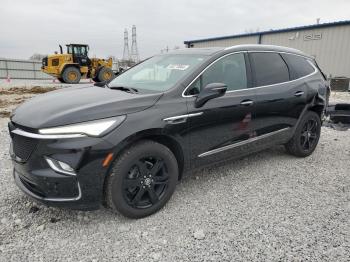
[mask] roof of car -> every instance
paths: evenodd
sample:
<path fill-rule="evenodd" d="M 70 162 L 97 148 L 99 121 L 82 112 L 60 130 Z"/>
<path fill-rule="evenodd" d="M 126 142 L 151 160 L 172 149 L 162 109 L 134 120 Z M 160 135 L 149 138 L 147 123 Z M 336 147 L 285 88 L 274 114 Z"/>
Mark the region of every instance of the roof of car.
<path fill-rule="evenodd" d="M 249 44 L 246 44 L 242 45 L 238 45 L 227 47 L 219 47 L 197 48 L 190 48 L 180 49 L 169 52 L 169 54 L 193 54 L 212 55 L 222 51 L 228 51 L 228 50 L 232 52 L 239 51 L 270 51 L 283 52 L 295 54 L 304 56 L 312 58 L 311 57 L 311 56 L 304 53 L 299 50 L 287 47 L 272 45 Z"/>
<path fill-rule="evenodd" d="M 218 52 L 223 50 L 223 48 L 221 47 L 211 47 L 207 48 L 187 48 L 174 50 L 167 53 L 165 54 L 192 54 L 207 55 L 211 55 Z"/>

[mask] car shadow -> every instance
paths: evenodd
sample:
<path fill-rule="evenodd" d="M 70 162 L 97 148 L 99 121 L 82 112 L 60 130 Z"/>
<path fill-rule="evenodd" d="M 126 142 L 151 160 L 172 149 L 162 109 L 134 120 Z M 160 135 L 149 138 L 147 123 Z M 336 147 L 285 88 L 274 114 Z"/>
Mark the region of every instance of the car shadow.
<path fill-rule="evenodd" d="M 34 200 L 22 193 L 18 192 L 15 196 L 16 199 L 12 199 L 11 203 L 21 203 L 11 207 L 11 212 L 15 213 L 19 217 L 27 217 L 28 223 L 34 226 L 44 224 L 48 225 L 58 223 L 64 224 L 68 227 L 72 227 L 72 225 L 86 225 L 100 223 L 106 224 L 111 223 L 121 225 L 129 225 L 135 223 L 136 220 L 127 218 L 107 208 L 103 207 L 97 210 L 91 211 L 82 211 L 63 208 L 49 207 Z M 177 184 L 177 189 L 182 192 L 178 194 L 176 189 L 174 195 L 167 205 L 157 213 L 141 220 L 150 219 L 157 217 L 163 217 L 168 210 L 182 203 L 181 199 L 182 195 L 189 191 L 192 187 L 215 183 L 215 181 L 222 179 L 227 176 L 235 176 L 235 169 L 243 169 L 252 164 L 258 168 L 261 163 L 269 159 L 274 158 L 277 160 L 289 159 L 293 156 L 288 155 L 282 146 L 278 146 L 252 154 L 242 158 L 225 161 L 208 166 L 204 168 L 197 169 L 184 175 L 183 179 Z M 242 173 L 232 179 L 249 179 L 249 173 Z M 233 172 L 227 172 L 233 170 Z"/>

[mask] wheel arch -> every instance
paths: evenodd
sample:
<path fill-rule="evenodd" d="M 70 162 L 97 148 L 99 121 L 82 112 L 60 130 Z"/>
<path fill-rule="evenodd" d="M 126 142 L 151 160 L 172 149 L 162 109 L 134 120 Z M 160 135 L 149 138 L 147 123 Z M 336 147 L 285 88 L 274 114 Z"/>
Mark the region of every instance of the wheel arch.
<path fill-rule="evenodd" d="M 114 151 L 114 155 L 112 163 L 114 163 L 119 154 L 123 151 L 130 147 L 134 144 L 143 140 L 151 140 L 159 143 L 169 148 L 174 155 L 177 161 L 179 169 L 179 175 L 178 180 L 182 180 L 185 163 L 185 157 L 180 142 L 176 140 L 176 139 L 169 135 L 163 134 L 161 129 L 153 129 L 141 131 L 131 135 L 118 144 Z M 103 204 L 105 204 L 106 188 L 108 179 L 107 179 L 113 167 L 113 164 L 111 164 L 108 169 L 104 178 L 103 183 Z"/>
<path fill-rule="evenodd" d="M 303 110 L 299 117 L 299 118 L 293 128 L 293 133 L 292 131 L 293 135 L 295 131 L 301 120 L 305 114 L 306 113 L 309 111 L 313 111 L 313 112 L 317 113 L 321 120 L 322 123 L 322 121 L 326 107 L 326 99 L 321 95 L 317 93 L 317 94 L 312 97 L 306 105 Z"/>
<path fill-rule="evenodd" d="M 180 142 L 174 137 L 168 134 L 164 134 L 161 129 L 151 129 L 149 130 L 143 130 L 129 136 L 119 143 L 114 152 L 115 154 L 115 158 L 125 149 L 142 140 L 151 140 L 159 143 L 169 148 L 174 155 L 177 161 L 179 169 L 179 180 L 181 180 L 183 173 L 185 165 L 185 155 Z"/>
<path fill-rule="evenodd" d="M 323 96 L 318 93 L 313 97 L 313 98 L 310 103 L 309 102 L 308 109 L 309 111 L 313 111 L 319 115 L 321 119 L 322 120 L 324 113 L 326 109 L 327 104 L 327 100 L 326 97 Z"/>
<path fill-rule="evenodd" d="M 67 63 L 63 65 L 60 71 L 60 75 L 62 75 L 65 69 L 69 67 L 74 67 L 78 69 L 80 73 L 80 68 L 79 64 L 75 63 Z"/>

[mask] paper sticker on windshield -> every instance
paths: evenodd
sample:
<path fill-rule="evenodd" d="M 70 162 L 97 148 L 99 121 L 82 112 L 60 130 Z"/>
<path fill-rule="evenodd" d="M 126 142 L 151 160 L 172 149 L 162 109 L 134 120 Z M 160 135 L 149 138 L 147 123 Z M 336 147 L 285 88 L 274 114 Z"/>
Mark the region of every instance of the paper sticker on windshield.
<path fill-rule="evenodd" d="M 172 70 L 181 70 L 183 71 L 189 68 L 189 65 L 177 64 L 169 64 L 167 67 L 167 69 Z"/>

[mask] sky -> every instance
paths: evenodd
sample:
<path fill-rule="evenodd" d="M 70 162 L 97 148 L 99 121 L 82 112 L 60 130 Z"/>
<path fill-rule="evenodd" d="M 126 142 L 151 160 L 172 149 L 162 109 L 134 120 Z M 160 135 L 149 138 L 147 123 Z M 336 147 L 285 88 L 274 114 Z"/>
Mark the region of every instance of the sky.
<path fill-rule="evenodd" d="M 124 45 L 123 34 L 126 27 L 129 32 L 129 47 L 131 47 L 131 29 L 133 24 L 137 26 L 137 40 L 140 57 L 146 58 L 160 52 L 168 46 L 170 50 L 176 46 L 184 48 L 183 41 L 204 38 L 242 33 L 251 30 L 267 30 L 315 24 L 318 17 L 322 23 L 345 20 L 350 20 L 350 0 L 295 0 L 291 1 L 279 0 L 214 0 L 122 0 L 54 0 L 0 0 L 0 57 L 27 59 L 34 53 L 49 54 L 59 50 L 58 45 L 70 43 L 85 43 L 90 45 L 90 57 L 96 56 L 103 58 L 112 55 L 122 59 Z"/>

